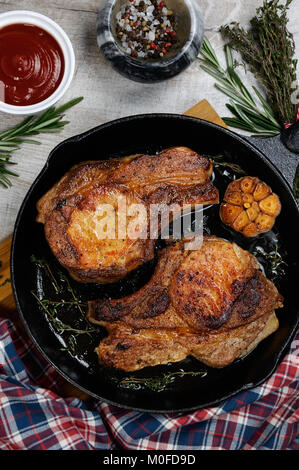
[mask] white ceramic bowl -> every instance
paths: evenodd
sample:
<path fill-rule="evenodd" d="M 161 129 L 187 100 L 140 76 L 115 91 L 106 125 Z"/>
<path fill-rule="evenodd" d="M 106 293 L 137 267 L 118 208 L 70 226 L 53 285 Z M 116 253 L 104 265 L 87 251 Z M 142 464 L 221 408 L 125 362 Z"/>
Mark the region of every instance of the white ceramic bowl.
<path fill-rule="evenodd" d="M 46 99 L 36 104 L 25 106 L 17 106 L 0 102 L 0 111 L 12 114 L 21 115 L 38 113 L 54 105 L 65 93 L 69 87 L 73 77 L 75 68 L 75 57 L 73 48 L 70 40 L 67 35 L 61 27 L 47 16 L 32 11 L 18 10 L 16 11 L 11 11 L 0 14 L 0 28 L 13 24 L 22 23 L 33 24 L 45 30 L 55 38 L 62 50 L 65 61 L 65 68 L 63 77 L 59 87 L 55 90 L 53 94 Z"/>

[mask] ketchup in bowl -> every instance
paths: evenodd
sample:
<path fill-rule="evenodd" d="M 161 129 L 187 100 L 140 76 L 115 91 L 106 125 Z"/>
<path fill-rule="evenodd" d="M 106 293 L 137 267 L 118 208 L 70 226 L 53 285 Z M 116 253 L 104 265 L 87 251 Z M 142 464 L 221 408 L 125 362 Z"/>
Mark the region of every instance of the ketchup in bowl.
<path fill-rule="evenodd" d="M 52 95 L 61 83 L 64 73 L 65 65 L 64 56 L 61 48 L 56 39 L 43 29 L 37 26 L 29 24 L 11 24 L 0 29 L 0 101 L 17 106 L 27 106 L 39 103 Z"/>

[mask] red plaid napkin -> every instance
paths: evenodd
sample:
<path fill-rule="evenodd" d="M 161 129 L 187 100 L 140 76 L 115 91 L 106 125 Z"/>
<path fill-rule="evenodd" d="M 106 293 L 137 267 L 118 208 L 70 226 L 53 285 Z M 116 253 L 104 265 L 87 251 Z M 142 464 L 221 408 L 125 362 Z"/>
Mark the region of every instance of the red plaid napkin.
<path fill-rule="evenodd" d="M 8 320 L 0 319 L 0 449 L 5 450 L 29 449 L 34 450 L 89 450 L 93 449 L 172 450 L 248 450 L 261 449 L 284 450 L 299 449 L 299 334 L 293 342 L 289 352 L 272 377 L 261 386 L 237 395 L 219 406 L 200 410 L 184 416 L 178 416 L 166 414 L 152 414 L 125 410 L 97 401 L 83 402 L 76 398 L 61 398 L 57 393 L 57 374 L 39 353 L 29 339 Z"/>

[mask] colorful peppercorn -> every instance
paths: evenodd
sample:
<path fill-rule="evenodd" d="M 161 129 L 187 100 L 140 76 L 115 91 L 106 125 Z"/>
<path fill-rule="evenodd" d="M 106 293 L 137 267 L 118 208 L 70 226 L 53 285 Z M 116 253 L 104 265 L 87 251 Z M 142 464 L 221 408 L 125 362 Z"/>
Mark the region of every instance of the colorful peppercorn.
<path fill-rule="evenodd" d="M 136 58 L 143 59 L 155 58 L 163 57 L 168 54 L 172 46 L 177 42 L 175 29 L 176 21 L 173 11 L 168 9 L 164 0 L 129 0 L 123 4 L 120 10 L 116 15 L 116 35 L 122 48 L 124 49 L 126 53 Z"/>

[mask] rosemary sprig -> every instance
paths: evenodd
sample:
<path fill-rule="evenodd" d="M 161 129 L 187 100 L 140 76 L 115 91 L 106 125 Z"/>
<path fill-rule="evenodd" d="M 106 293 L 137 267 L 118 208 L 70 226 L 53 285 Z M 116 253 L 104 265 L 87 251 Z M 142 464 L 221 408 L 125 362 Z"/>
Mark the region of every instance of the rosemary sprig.
<path fill-rule="evenodd" d="M 288 20 L 287 13 L 292 0 L 286 0 L 284 5 L 280 4 L 280 0 L 264 0 L 263 6 L 257 9 L 256 14 L 252 19 L 250 23 L 250 29 L 247 31 L 236 22 L 232 23 L 221 28 L 221 32 L 224 38 L 229 40 L 229 46 L 241 53 L 242 58 L 245 63 L 249 65 L 251 71 L 264 88 L 271 108 L 278 122 L 282 126 L 286 123 L 291 123 L 296 121 L 297 105 L 292 103 L 291 96 L 294 89 L 294 83 L 296 79 L 296 73 L 297 61 L 294 57 L 295 47 L 293 36 L 287 29 Z"/>
<path fill-rule="evenodd" d="M 162 376 L 154 376 L 149 378 L 129 377 L 123 379 L 119 382 L 119 386 L 136 390 L 138 390 L 143 386 L 148 388 L 153 391 L 160 391 L 164 389 L 168 385 L 173 382 L 178 377 L 183 377 L 187 375 L 194 376 L 203 376 L 207 373 L 203 371 L 197 372 L 190 371 L 186 372 L 183 370 L 166 374 L 165 372 Z"/>
<path fill-rule="evenodd" d="M 9 165 L 15 165 L 16 163 L 11 161 L 12 152 L 21 148 L 22 143 L 38 145 L 42 143 L 29 137 L 44 133 L 53 133 L 61 131 L 63 127 L 70 122 L 63 120 L 64 114 L 65 111 L 82 101 L 83 97 L 79 97 L 74 99 L 59 107 L 52 107 L 39 116 L 30 116 L 24 119 L 20 124 L 13 128 L 0 133 L 0 184 L 5 188 L 12 186 L 11 177 L 12 176 L 18 177 L 18 174 L 9 169 Z"/>
<path fill-rule="evenodd" d="M 201 68 L 212 76 L 217 80 L 216 87 L 230 98 L 229 102 L 226 106 L 232 113 L 235 117 L 224 117 L 223 120 L 229 126 L 244 130 L 250 132 L 255 136 L 262 137 L 271 137 L 277 135 L 281 130 L 281 126 L 275 117 L 269 103 L 255 87 L 252 87 L 258 101 L 243 83 L 236 71 L 237 65 L 233 58 L 231 49 L 227 44 L 225 47 L 226 69 L 223 69 L 209 40 L 205 36 L 202 46 L 199 59 L 202 63 Z"/>

